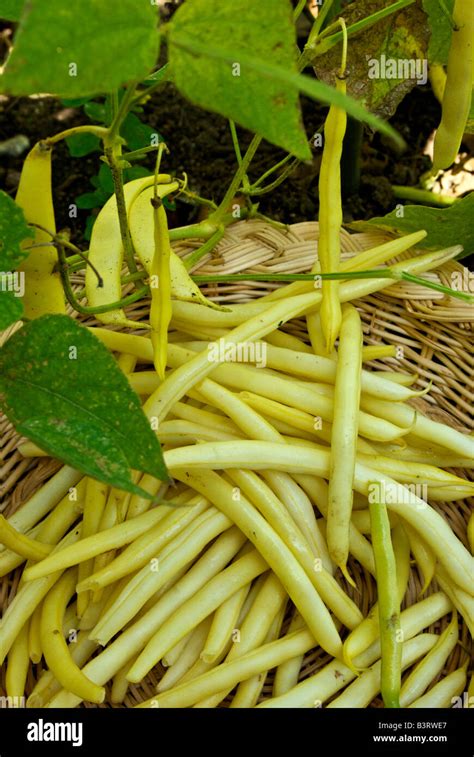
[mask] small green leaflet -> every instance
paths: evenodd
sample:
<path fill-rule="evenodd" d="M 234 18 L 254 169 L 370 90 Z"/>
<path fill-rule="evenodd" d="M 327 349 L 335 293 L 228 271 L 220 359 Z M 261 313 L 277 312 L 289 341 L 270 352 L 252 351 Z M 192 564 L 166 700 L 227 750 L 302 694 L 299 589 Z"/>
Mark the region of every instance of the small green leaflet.
<path fill-rule="evenodd" d="M 366 230 L 374 226 L 385 229 L 393 229 L 405 233 L 409 233 L 423 229 L 427 231 L 427 237 L 417 244 L 418 247 L 425 248 L 443 249 L 458 244 L 462 245 L 464 249 L 463 256 L 474 252 L 474 228 L 472 222 L 474 211 L 474 192 L 445 209 L 430 208 L 417 205 L 403 205 L 403 217 L 398 217 L 401 209 L 395 210 L 383 217 L 376 217 L 369 221 L 355 222 L 349 226 L 356 230 Z"/>
<path fill-rule="evenodd" d="M 95 478 L 123 490 L 152 498 L 132 481 L 132 470 L 145 472 L 161 480 L 167 480 L 168 476 L 159 442 L 142 410 L 139 398 L 132 389 L 107 348 L 86 328 L 67 316 L 48 315 L 29 322 L 13 335 L 0 350 L 0 405 L 17 430 L 53 456 Z"/>
<path fill-rule="evenodd" d="M 76 0 L 72 3 L 61 0 L 28 0 L 14 40 L 14 46 L 0 81 L 1 91 L 16 95 L 30 95 L 41 91 L 71 98 L 76 98 L 116 90 L 125 82 L 145 78 L 156 62 L 159 40 L 157 32 L 157 10 L 149 0 L 121 0 L 112 4 L 101 0 Z"/>
<path fill-rule="evenodd" d="M 144 83 L 145 86 L 155 85 L 160 82 L 165 82 L 171 80 L 171 75 L 170 68 L 168 62 L 159 69 L 159 70 L 152 74 L 148 76 Z"/>
<path fill-rule="evenodd" d="M 169 59 L 172 78 L 178 88 L 188 99 L 204 108 L 231 118 L 302 159 L 311 157 L 302 123 L 297 90 L 277 81 L 263 78 L 255 71 L 243 65 L 239 54 L 251 55 L 296 73 L 296 41 L 291 6 L 288 0 L 262 0 L 253 4 L 245 0 L 187 0 L 177 11 L 169 25 Z M 233 64 L 194 53 L 179 44 L 184 40 L 193 40 L 211 49 L 218 49 L 231 43 L 236 52 Z"/>

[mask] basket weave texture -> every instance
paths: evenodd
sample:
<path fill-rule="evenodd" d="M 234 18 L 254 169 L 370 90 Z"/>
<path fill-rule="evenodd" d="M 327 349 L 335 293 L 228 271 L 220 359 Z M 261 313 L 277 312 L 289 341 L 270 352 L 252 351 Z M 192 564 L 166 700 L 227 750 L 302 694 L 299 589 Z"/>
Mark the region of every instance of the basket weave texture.
<path fill-rule="evenodd" d="M 403 348 L 398 357 L 367 363 L 365 367 L 380 371 L 394 370 L 418 375 L 413 388 L 420 389 L 431 387 L 426 395 L 411 401 L 421 412 L 433 419 L 468 433 L 473 433 L 474 365 L 473 338 L 474 308 L 467 303 L 412 283 L 399 282 L 382 291 L 354 302 L 361 315 L 365 345 L 388 344 Z M 313 266 L 319 232 L 317 222 L 306 222 L 279 228 L 263 221 L 253 220 L 238 222 L 229 227 L 214 251 L 201 260 L 194 272 L 203 275 L 243 273 L 305 273 Z M 17 449 L 21 438 L 5 417 L 0 417 L 0 512 L 10 516 L 46 481 L 61 467 L 61 463 L 50 458 L 23 458 Z M 216 301 L 227 304 L 244 302 L 264 294 L 280 284 L 248 281 L 206 285 L 202 287 L 204 293 Z M 353 590 L 339 573 L 338 579 L 365 616 L 377 597 L 373 577 L 351 558 L 348 568 L 357 586 Z M 432 506 L 444 516 L 459 539 L 467 546 L 467 525 L 474 497 L 455 502 L 431 502 Z M 342 259 L 390 240 L 390 234 L 375 229 L 371 232 L 351 234 L 341 230 Z M 140 685 L 131 685 L 122 706 L 131 707 L 155 694 L 155 686 L 165 670 L 158 664 Z M 438 680 L 464 663 L 473 645 L 467 626 L 461 621 L 459 640 Z M 448 286 L 470 280 L 468 270 L 456 262 L 450 262 L 425 277 Z M 19 568 L 0 580 L 0 611 L 4 611 L 15 595 L 23 568 Z M 328 663 L 331 659 L 320 647 L 306 654 L 300 676 L 301 680 Z M 403 608 L 418 601 L 423 582 L 416 566 L 412 566 Z M 143 300 L 127 309 L 127 316 L 138 321 L 147 319 L 149 302 Z M 305 321 L 294 319 L 282 328 L 307 341 Z M 200 245 L 200 240 L 188 240 L 172 245 L 179 256 L 186 256 Z M 41 663 L 30 667 L 25 694 L 30 693 L 43 668 Z M 427 630 L 439 632 L 449 623 L 446 617 Z M 270 673 L 262 693 L 263 697 L 271 695 L 272 677 Z M 0 696 L 5 695 L 5 669 L 0 673 Z M 468 479 L 472 478 L 472 471 L 456 469 L 451 471 Z M 73 280 L 74 285 L 83 286 L 83 276 L 79 273 Z M 434 580 L 424 597 L 439 589 Z M 1 344 L 11 333 L 12 329 L 0 336 Z M 90 326 L 97 321 L 78 316 Z M 286 630 L 290 617 L 283 624 L 282 635 Z M 378 697 L 371 706 L 382 706 Z M 396 259 L 413 255 L 412 250 Z M 105 706 L 115 706 L 106 701 Z"/>

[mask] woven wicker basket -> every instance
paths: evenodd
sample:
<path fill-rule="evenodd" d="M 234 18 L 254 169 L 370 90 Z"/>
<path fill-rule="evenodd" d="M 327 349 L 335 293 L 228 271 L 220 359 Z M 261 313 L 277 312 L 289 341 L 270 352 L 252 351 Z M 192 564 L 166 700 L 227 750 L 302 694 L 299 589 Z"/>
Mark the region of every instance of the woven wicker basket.
<path fill-rule="evenodd" d="M 474 397 L 474 359 L 472 347 L 474 308 L 463 302 L 417 285 L 400 282 L 383 291 L 356 302 L 362 318 L 365 344 L 403 345 L 403 357 L 368 363 L 369 367 L 378 370 L 396 370 L 417 374 L 416 388 L 431 386 L 428 395 L 412 401 L 422 412 L 433 419 L 467 432 L 473 432 L 472 402 Z M 198 266 L 200 274 L 263 273 L 306 273 L 313 265 L 319 224 L 311 222 L 295 224 L 285 230 L 261 221 L 253 220 L 232 225 L 214 251 L 203 259 Z M 23 458 L 17 450 L 20 437 L 5 418 L 0 418 L 0 492 L 3 502 L 0 509 L 6 516 L 12 514 L 60 467 L 60 463 L 50 458 Z M 256 297 L 279 285 L 272 283 L 241 282 L 209 285 L 202 289 L 209 296 L 222 303 L 237 303 Z M 355 590 L 346 584 L 339 574 L 338 579 L 365 615 L 376 599 L 375 580 L 353 559 L 348 569 L 356 582 Z M 466 526 L 473 501 L 469 499 L 450 503 L 431 503 L 449 522 L 450 526 L 463 543 L 467 545 Z M 343 230 L 341 236 L 343 258 L 386 241 L 390 236 L 380 231 L 352 234 Z M 130 707 L 154 695 L 156 684 L 164 670 L 159 664 L 142 684 L 130 686 L 123 706 Z M 461 623 L 459 642 L 449 658 L 441 677 L 463 664 L 471 649 L 471 640 L 466 625 Z M 15 594 L 21 572 L 20 568 L 0 580 L 0 609 L 5 610 Z M 301 671 L 301 680 L 313 673 L 331 659 L 319 648 L 306 654 Z M 452 285 L 454 275 L 467 275 L 461 264 L 450 262 L 428 277 L 446 285 Z M 417 602 L 423 581 L 415 565 L 411 572 L 403 607 Z M 147 317 L 149 303 L 142 301 L 127 309 L 127 315 L 138 321 Z M 187 240 L 173 246 L 178 255 L 187 255 L 200 244 L 199 240 Z M 306 333 L 303 321 L 293 320 L 283 328 L 305 340 Z M 42 670 L 42 663 L 30 668 L 26 688 L 28 695 Z M 270 696 L 272 678 L 270 673 L 261 696 Z M 428 630 L 440 631 L 448 623 L 445 617 Z M 5 669 L 0 675 L 0 695 L 5 694 Z M 469 478 L 471 471 L 455 470 L 456 474 Z M 81 286 L 84 280 L 78 274 L 72 282 Z M 426 594 L 438 589 L 433 581 Z M 381 706 L 381 699 L 375 699 L 372 706 Z M 8 339 L 11 329 L 0 340 Z M 289 621 L 288 617 L 283 627 L 283 633 Z M 89 318 L 87 324 L 97 323 Z"/>

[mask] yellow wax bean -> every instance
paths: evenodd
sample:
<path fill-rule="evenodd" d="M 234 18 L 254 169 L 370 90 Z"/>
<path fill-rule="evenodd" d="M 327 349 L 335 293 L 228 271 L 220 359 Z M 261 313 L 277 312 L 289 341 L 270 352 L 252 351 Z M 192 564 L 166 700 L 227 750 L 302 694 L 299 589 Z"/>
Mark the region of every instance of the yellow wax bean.
<path fill-rule="evenodd" d="M 8 523 L 20 533 L 24 533 L 38 523 L 44 516 L 48 514 L 59 501 L 66 495 L 68 491 L 78 483 L 84 475 L 68 466 L 64 466 L 52 477 L 24 504 L 8 519 Z M 0 544 L 0 552 L 5 548 Z"/>
<path fill-rule="evenodd" d="M 86 700 L 98 704 L 104 701 L 106 691 L 101 687 L 96 685 L 83 674 L 72 658 L 68 647 L 62 635 L 63 618 L 67 604 L 75 589 L 77 574 L 74 569 L 66 573 L 48 593 L 44 599 L 41 620 L 41 643 L 45 658 L 49 668 L 60 683 L 68 690 Z"/>
<path fill-rule="evenodd" d="M 13 699 L 14 704 L 18 707 L 25 693 L 25 688 L 29 664 L 28 641 L 28 628 L 29 624 L 28 620 L 23 626 L 13 643 L 8 654 L 5 682 L 6 694 Z"/>
<path fill-rule="evenodd" d="M 31 617 L 29 625 L 28 642 L 28 647 L 30 660 L 35 664 L 39 663 L 42 657 L 42 650 L 40 632 L 40 628 L 42 608 L 42 603 L 37 606 L 37 607 Z"/>
<path fill-rule="evenodd" d="M 188 477 L 191 470 L 202 469 L 247 468 L 255 470 L 273 469 L 296 473 L 308 473 L 327 477 L 329 468 L 329 453 L 321 449 L 310 449 L 268 442 L 246 441 L 206 443 L 192 447 L 170 450 L 165 453 L 165 461 L 171 470 L 186 468 Z M 455 535 L 444 518 L 426 503 L 410 491 L 390 478 L 357 463 L 355 470 L 354 488 L 364 495 L 371 496 L 371 486 L 376 485 L 376 496 L 383 499 L 391 510 L 404 518 L 420 532 L 454 582 L 467 591 L 471 591 L 471 576 L 474 560 Z"/>
<path fill-rule="evenodd" d="M 195 627 L 191 633 L 186 636 L 187 642 L 178 659 L 172 665 L 168 667 L 164 675 L 160 680 L 156 688 L 159 692 L 168 690 L 176 685 L 191 668 L 201 655 L 213 618 L 211 614 Z M 131 667 L 133 668 L 134 662 Z"/>
<path fill-rule="evenodd" d="M 23 583 L 17 592 L 13 600 L 7 608 L 0 623 L 0 664 L 2 663 L 21 629 L 28 620 L 47 593 L 61 576 L 62 571 L 58 570 L 44 577 L 31 581 Z M 55 549 L 59 549 L 75 543 L 79 540 L 80 533 L 79 529 L 75 529 L 66 536 Z"/>
<path fill-rule="evenodd" d="M 27 559 L 37 561 L 42 559 L 48 555 L 52 550 L 52 546 L 41 543 L 21 533 L 11 526 L 11 524 L 0 514 L 0 542 L 6 547 Z"/>
<path fill-rule="evenodd" d="M 281 664 L 276 670 L 273 685 L 273 696 L 276 697 L 283 695 L 297 685 L 302 664 L 305 655 L 299 655 Z M 305 623 L 300 614 L 296 612 L 293 617 L 288 630 L 289 634 L 300 630 L 305 627 Z"/>
<path fill-rule="evenodd" d="M 104 650 L 85 667 L 83 672 L 96 683 L 102 685 L 112 678 L 133 656 L 140 652 L 154 633 L 170 615 L 188 599 L 193 596 L 214 576 L 224 568 L 245 542 L 246 538 L 237 528 L 231 528 L 215 541 L 204 554 L 173 587 L 173 591 L 168 591 Z M 55 707 L 75 707 L 82 699 L 62 690 L 53 698 L 48 706 Z"/>
<path fill-rule="evenodd" d="M 275 617 L 286 603 L 287 595 L 278 578 L 271 571 L 257 579 L 262 582 L 258 587 L 258 591 L 241 625 L 239 637 L 234 643 L 227 656 L 226 663 L 243 656 L 247 652 L 257 648 L 263 644 Z M 231 689 L 226 689 L 195 704 L 196 708 L 207 708 L 216 707 L 225 697 Z"/>
<path fill-rule="evenodd" d="M 326 607 L 313 585 L 300 565 L 284 542 L 255 509 L 245 497 L 241 496 L 239 501 L 234 500 L 232 486 L 210 471 L 175 470 L 177 479 L 184 479 L 194 488 L 213 502 L 233 521 L 256 547 L 284 585 L 290 597 L 305 619 L 309 628 L 323 648 L 335 657 L 342 652 L 342 644 L 333 621 Z M 286 445 L 274 445 L 274 447 L 286 449 Z"/>
<path fill-rule="evenodd" d="M 300 683 L 284 695 L 264 701 L 259 707 L 282 708 L 309 708 L 318 707 L 356 677 L 355 669 L 348 667 L 339 661 L 334 660 L 321 670 Z M 439 593 L 403 611 L 400 617 L 403 636 L 406 641 L 416 636 L 426 627 L 450 611 L 451 605 L 445 594 Z M 380 641 L 368 645 L 354 660 L 354 665 L 360 669 L 364 669 L 373 664 L 380 656 Z"/>
<path fill-rule="evenodd" d="M 407 707 L 417 699 L 421 697 L 430 684 L 442 671 L 446 661 L 453 650 L 458 640 L 458 620 L 457 613 L 453 612 L 452 619 L 431 650 L 417 665 L 403 682 L 400 693 L 400 703 L 401 707 Z"/>
<path fill-rule="evenodd" d="M 356 455 L 356 446 L 358 434 L 358 419 L 361 388 L 360 384 L 362 340 L 361 320 L 357 311 L 353 306 L 347 305 L 343 307 L 338 351 L 337 368 L 334 391 L 334 410 L 332 430 L 329 475 L 327 528 L 328 549 L 331 558 L 340 568 L 344 575 L 348 578 L 346 565 L 349 554 L 349 538 L 353 491 L 353 484 Z"/>
<path fill-rule="evenodd" d="M 24 579 L 28 581 L 47 575 L 53 571 L 66 568 L 76 564 L 107 551 L 120 547 L 132 541 L 139 536 L 146 532 L 163 518 L 163 512 L 160 506 L 132 520 L 119 524 L 81 540 L 79 544 L 67 549 L 56 551 L 47 558 L 25 570 Z"/>
<path fill-rule="evenodd" d="M 226 599 L 247 583 L 267 569 L 266 561 L 254 550 L 238 560 L 213 579 L 191 599 L 179 608 L 161 627 L 152 638 L 127 674 L 128 679 L 133 682 L 139 682 L 164 654 L 169 649 L 192 628 L 216 609 Z"/>
<path fill-rule="evenodd" d="M 262 672 L 239 683 L 235 694 L 230 704 L 230 708 L 253 708 L 257 703 L 266 680 L 268 671 L 262 671 Z M 275 640 L 279 637 L 285 613 L 285 606 L 282 606 L 275 617 L 265 638 L 265 644 L 268 644 Z"/>
<path fill-rule="evenodd" d="M 254 472 L 230 470 L 227 475 L 235 483 L 262 514 L 268 523 L 288 546 L 328 608 L 349 628 L 354 628 L 362 619 L 361 613 L 329 572 L 325 570 L 324 564 L 320 558 L 315 558 L 300 531 L 294 524 L 279 500 L 262 480 Z"/>
<path fill-rule="evenodd" d="M 380 690 L 381 670 L 381 662 L 379 661 L 370 668 L 362 673 L 359 678 L 346 688 L 342 694 L 326 706 L 329 708 L 363 708 L 368 706 Z M 403 643 L 401 655 L 401 668 L 405 669 L 410 666 L 418 659 L 432 649 L 438 638 L 436 634 L 421 634 Z"/>
<path fill-rule="evenodd" d="M 434 686 L 425 694 L 410 704 L 408 708 L 440 708 L 445 709 L 450 707 L 455 699 L 464 691 L 467 677 L 466 673 L 467 665 L 466 665 L 451 673 Z"/>
<path fill-rule="evenodd" d="M 231 521 L 223 514 L 210 510 L 205 512 L 189 525 L 187 530 L 178 535 L 175 540 L 166 546 L 167 554 L 160 554 L 157 562 L 146 565 L 131 579 L 115 603 L 101 616 L 100 620 L 91 633 L 91 638 L 95 639 L 104 645 L 128 622 L 134 617 L 142 606 L 169 580 L 183 567 L 193 561 L 202 550 L 210 541 L 232 525 Z"/>
<path fill-rule="evenodd" d="M 100 571 L 91 575 L 77 586 L 77 591 L 82 592 L 88 589 L 102 588 L 130 573 L 141 568 L 154 557 L 196 517 L 207 509 L 208 503 L 202 498 L 193 498 L 193 503 L 181 509 L 168 508 L 164 505 L 160 506 L 163 510 L 163 518 L 152 528 L 135 539 L 112 561 Z"/>
<path fill-rule="evenodd" d="M 230 324 L 237 313 L 237 325 L 222 342 L 224 350 L 226 345 L 256 340 L 264 337 L 284 322 L 317 309 L 321 302 L 321 294 L 316 292 L 311 294 L 289 298 L 283 302 L 276 302 L 270 305 L 266 304 L 256 309 L 256 314 L 249 319 L 247 312 L 239 314 L 236 306 L 231 313 L 216 312 L 204 306 L 196 306 L 189 303 L 175 303 L 181 308 L 192 308 L 197 320 L 204 315 L 201 311 L 205 310 L 212 314 L 212 318 L 221 320 L 230 317 Z M 198 355 L 167 377 L 145 404 L 145 411 L 149 418 L 164 419 L 174 403 L 182 398 L 186 392 L 211 372 L 214 366 L 205 352 Z M 435 268 L 453 257 L 460 251 L 459 245 L 442 251 L 432 252 L 392 266 L 393 271 L 403 270 L 412 273 L 419 273 Z M 340 301 L 345 302 L 385 288 L 391 279 L 371 279 L 366 281 L 359 281 L 344 282 L 340 288 Z M 254 309 L 256 304 L 250 303 Z"/>

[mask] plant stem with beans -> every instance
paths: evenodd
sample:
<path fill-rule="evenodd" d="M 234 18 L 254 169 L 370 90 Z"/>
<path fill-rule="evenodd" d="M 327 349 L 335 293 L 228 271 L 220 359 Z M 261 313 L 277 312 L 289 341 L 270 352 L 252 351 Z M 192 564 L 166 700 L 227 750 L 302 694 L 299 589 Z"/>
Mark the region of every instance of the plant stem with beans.
<path fill-rule="evenodd" d="M 68 274 L 68 266 L 67 261 L 62 244 L 58 243 L 56 245 L 58 251 L 59 263 L 59 270 L 65 293 L 66 298 L 70 305 L 79 313 L 85 315 L 93 315 L 107 312 L 130 305 L 148 294 L 149 290 L 147 286 L 141 289 L 116 302 L 97 307 L 87 307 L 79 303 L 71 285 Z"/>

